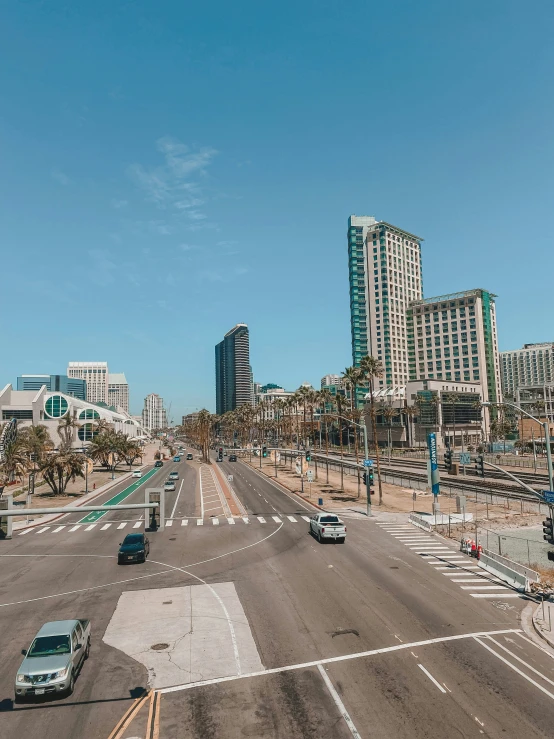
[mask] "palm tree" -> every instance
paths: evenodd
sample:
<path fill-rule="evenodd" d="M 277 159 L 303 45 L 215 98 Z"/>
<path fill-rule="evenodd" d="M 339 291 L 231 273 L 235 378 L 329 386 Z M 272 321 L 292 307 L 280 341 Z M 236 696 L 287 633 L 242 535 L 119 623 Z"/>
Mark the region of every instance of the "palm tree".
<path fill-rule="evenodd" d="M 70 480 L 74 480 L 78 477 L 84 477 L 82 455 L 68 451 L 61 451 L 56 453 L 47 455 L 42 461 L 40 465 L 40 469 L 44 479 L 52 491 L 53 495 L 63 495 Z"/>
<path fill-rule="evenodd" d="M 391 458 L 392 436 L 392 422 L 394 418 L 398 417 L 399 410 L 391 405 L 381 406 L 379 410 L 384 417 L 387 423 L 387 431 L 388 453 L 388 460 L 390 465 Z"/>
<path fill-rule="evenodd" d="M 74 433 L 75 429 L 79 427 L 79 424 L 77 420 L 77 412 L 75 409 L 72 414 L 68 413 L 59 420 L 57 430 L 61 440 L 61 442 L 59 446 L 61 451 L 71 449 L 75 434 Z"/>
<path fill-rule="evenodd" d="M 340 466 L 341 482 L 341 491 L 345 488 L 343 482 L 344 480 L 343 457 L 343 396 L 337 393 L 335 400 L 337 407 L 338 420 L 339 436 L 340 452 L 341 462 Z"/>
<path fill-rule="evenodd" d="M 379 492 L 379 505 L 382 505 L 382 486 L 380 470 L 379 449 L 377 433 L 375 407 L 374 388 L 374 382 L 376 378 L 383 376 L 383 366 L 381 361 L 371 356 L 367 355 L 360 360 L 360 369 L 363 374 L 363 378 L 367 380 L 369 385 L 370 407 L 370 411 L 372 426 L 373 440 L 374 438 L 377 471 Z"/>
<path fill-rule="evenodd" d="M 406 415 L 408 424 L 408 432 L 409 440 L 408 445 L 411 447 L 416 446 L 412 443 L 415 441 L 414 424 L 414 420 L 418 413 L 418 408 L 414 405 L 410 406 L 406 405 L 403 410 L 403 413 Z"/>
<path fill-rule="evenodd" d="M 12 481 L 16 478 L 23 479 L 23 477 L 32 465 L 25 451 L 19 443 L 16 441 L 4 449 L 3 459 L 0 465 L 0 484 L 5 484 Z"/>
<path fill-rule="evenodd" d="M 19 431 L 17 440 L 26 454 L 34 461 L 38 461 L 43 458 L 47 451 L 52 450 L 54 446 L 51 439 L 47 427 L 44 425 L 39 424 L 26 427 Z"/>
<path fill-rule="evenodd" d="M 334 397 L 328 388 L 324 388 L 319 393 L 319 400 L 322 405 L 325 428 L 325 432 L 326 454 L 327 458 L 326 467 L 326 484 L 329 485 L 329 462 L 328 458 L 329 452 L 329 439 L 328 430 L 327 407 L 329 405 L 334 408 Z"/>
<path fill-rule="evenodd" d="M 446 401 L 452 405 L 452 411 L 453 433 L 453 451 L 455 451 L 456 445 L 456 404 L 460 399 L 459 393 L 454 392 L 443 394 L 442 399 L 443 404 Z"/>

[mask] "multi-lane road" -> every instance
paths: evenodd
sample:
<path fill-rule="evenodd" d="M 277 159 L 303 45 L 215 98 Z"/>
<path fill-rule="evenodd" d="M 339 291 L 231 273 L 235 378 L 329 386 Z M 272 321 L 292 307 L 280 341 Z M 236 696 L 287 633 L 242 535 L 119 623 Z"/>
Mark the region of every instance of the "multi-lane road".
<path fill-rule="evenodd" d="M 241 462 L 218 465 L 223 475 L 233 474 L 233 487 L 243 509 L 239 515 L 228 516 L 218 480 L 196 462 L 166 463 L 146 484 L 159 486 L 173 468 L 181 475 L 175 493 L 166 494 L 166 530 L 150 534 L 151 554 L 145 565 L 117 567 L 115 554 L 124 534 L 142 529 L 141 512 L 111 511 L 94 522 L 79 523 L 84 516 L 69 516 L 0 543 L 0 647 L 4 666 L 0 676 L 0 736 L 48 739 L 107 737 L 133 705 L 138 713 L 116 736 L 209 739 L 223 737 L 430 737 L 551 737 L 554 720 L 554 659 L 523 633 L 519 616 L 529 601 L 479 572 L 474 562 L 457 551 L 456 547 L 390 516 L 347 518 L 348 536 L 345 545 L 320 544 L 307 533 L 312 508 Z M 44 621 L 78 617 L 92 619 L 93 647 L 71 697 L 14 706 L 13 683 L 21 652 Z M 145 488 L 139 487 L 124 502 L 143 502 Z M 98 502 L 114 497 L 129 481 L 108 492 Z M 140 697 L 148 687 L 155 689 L 143 704 Z"/>

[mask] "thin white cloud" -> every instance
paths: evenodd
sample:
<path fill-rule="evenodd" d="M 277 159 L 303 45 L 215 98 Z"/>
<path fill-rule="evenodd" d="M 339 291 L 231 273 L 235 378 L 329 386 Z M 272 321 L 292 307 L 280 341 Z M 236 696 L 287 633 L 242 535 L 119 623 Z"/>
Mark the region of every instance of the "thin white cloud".
<path fill-rule="evenodd" d="M 64 186 L 67 186 L 71 184 L 71 180 L 65 173 L 60 170 L 55 168 L 51 172 L 51 176 L 53 180 Z"/>

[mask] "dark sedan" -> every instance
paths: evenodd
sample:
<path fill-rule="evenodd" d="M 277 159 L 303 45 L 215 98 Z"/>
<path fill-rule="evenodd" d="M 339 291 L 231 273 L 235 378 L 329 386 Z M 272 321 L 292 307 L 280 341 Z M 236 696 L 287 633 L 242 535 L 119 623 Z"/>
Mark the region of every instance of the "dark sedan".
<path fill-rule="evenodd" d="M 237 456 L 234 454 L 230 454 L 228 458 L 228 461 L 231 462 L 236 462 L 237 460 Z"/>
<path fill-rule="evenodd" d="M 118 553 L 118 564 L 130 562 L 144 562 L 149 553 L 149 540 L 143 533 L 135 533 L 133 534 L 128 534 L 120 545 Z"/>

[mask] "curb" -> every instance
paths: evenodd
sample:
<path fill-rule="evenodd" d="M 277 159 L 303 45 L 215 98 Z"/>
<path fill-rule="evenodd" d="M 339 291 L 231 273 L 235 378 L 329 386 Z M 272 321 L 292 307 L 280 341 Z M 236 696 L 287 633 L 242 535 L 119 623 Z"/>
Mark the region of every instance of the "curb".
<path fill-rule="evenodd" d="M 541 629 L 538 623 L 537 615 L 540 609 L 542 612 L 542 604 L 538 604 L 531 618 L 532 624 L 534 630 L 541 640 L 545 641 L 551 648 L 554 648 L 554 638 L 547 636 Z"/>

